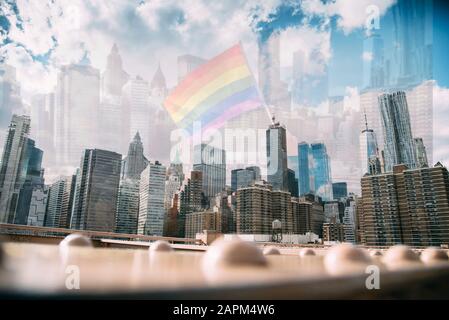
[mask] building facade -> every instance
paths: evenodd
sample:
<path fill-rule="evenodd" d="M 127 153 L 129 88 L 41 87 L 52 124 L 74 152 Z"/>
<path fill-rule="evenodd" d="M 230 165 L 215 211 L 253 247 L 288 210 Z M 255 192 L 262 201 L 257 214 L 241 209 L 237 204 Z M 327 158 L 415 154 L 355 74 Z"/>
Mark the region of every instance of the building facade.
<path fill-rule="evenodd" d="M 74 229 L 112 232 L 115 230 L 117 201 L 120 178 L 121 164 L 121 154 L 105 150 L 95 149 L 86 149 L 81 160 L 80 168 L 77 173 L 75 188 L 75 192 L 70 227 Z"/>
<path fill-rule="evenodd" d="M 357 210 L 361 233 L 361 242 L 367 245 L 391 245 L 401 243 L 413 246 L 436 246 L 449 243 L 449 178 L 447 169 L 439 163 L 433 167 L 429 168 L 408 169 L 405 165 L 394 166 L 393 172 L 378 175 L 362 177 L 362 194 L 361 209 Z"/>
<path fill-rule="evenodd" d="M 139 203 L 139 211 L 137 231 L 137 234 L 162 236 L 163 232 L 165 215 L 164 198 L 165 200 L 165 185 L 166 167 L 156 161 L 153 165 L 151 162 L 141 174 L 139 194 L 140 192 Z"/>

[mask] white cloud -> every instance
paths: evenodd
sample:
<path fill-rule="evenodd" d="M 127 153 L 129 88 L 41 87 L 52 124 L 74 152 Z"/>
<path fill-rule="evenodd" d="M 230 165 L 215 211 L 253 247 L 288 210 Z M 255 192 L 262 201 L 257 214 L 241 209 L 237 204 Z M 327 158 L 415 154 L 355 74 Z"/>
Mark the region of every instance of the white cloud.
<path fill-rule="evenodd" d="M 329 1 L 328 3 L 324 3 L 320 0 L 306 0 L 303 4 L 304 11 L 308 13 L 321 15 L 327 17 L 337 16 L 337 24 L 346 34 L 351 32 L 355 29 L 365 26 L 371 20 L 373 12 L 378 13 L 381 17 L 397 0 L 341 0 Z"/>
<path fill-rule="evenodd" d="M 370 52 L 365 51 L 364 53 L 363 51 L 362 58 L 365 61 L 372 61 L 373 59 L 373 54 L 374 53 Z"/>
<path fill-rule="evenodd" d="M 316 29 L 307 25 L 303 25 L 301 26 L 288 28 L 281 33 L 280 50 L 280 55 L 281 67 L 289 67 L 293 65 L 293 53 L 298 52 L 298 50 L 303 58 L 302 67 L 304 74 L 322 74 L 331 56 L 330 39 L 330 32 Z"/>

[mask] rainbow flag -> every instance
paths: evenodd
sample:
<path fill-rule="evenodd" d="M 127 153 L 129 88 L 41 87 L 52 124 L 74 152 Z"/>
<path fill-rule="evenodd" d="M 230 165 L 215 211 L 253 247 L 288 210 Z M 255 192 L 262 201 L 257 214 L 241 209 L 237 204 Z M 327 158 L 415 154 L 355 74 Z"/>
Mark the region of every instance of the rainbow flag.
<path fill-rule="evenodd" d="M 248 65 L 241 45 L 237 44 L 200 66 L 189 74 L 170 94 L 164 102 L 164 106 L 178 127 L 190 131 L 194 122 L 199 121 L 203 131 L 212 128 L 218 129 L 227 121 L 243 113 L 257 108 L 263 105 L 262 99 L 260 98 L 254 78 Z"/>

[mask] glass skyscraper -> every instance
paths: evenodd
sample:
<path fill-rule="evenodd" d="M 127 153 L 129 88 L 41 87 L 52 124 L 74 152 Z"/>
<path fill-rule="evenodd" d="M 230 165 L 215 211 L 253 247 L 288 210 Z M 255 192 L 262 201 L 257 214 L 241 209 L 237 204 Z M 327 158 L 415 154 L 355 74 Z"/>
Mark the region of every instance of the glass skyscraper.
<path fill-rule="evenodd" d="M 309 193 L 311 190 L 310 182 L 309 163 L 309 145 L 305 142 L 301 142 L 298 146 L 298 181 L 299 195 L 303 195 Z"/>
<path fill-rule="evenodd" d="M 288 177 L 287 154 L 286 128 L 275 121 L 273 116 L 273 124 L 266 130 L 267 156 L 267 180 L 272 186 L 274 190 L 288 191 Z"/>
<path fill-rule="evenodd" d="M 332 200 L 332 187 L 331 176 L 330 159 L 327 153 L 326 146 L 322 143 L 312 143 L 310 147 L 310 151 L 312 156 L 313 161 L 311 169 L 311 173 L 314 178 L 314 187 L 315 193 L 323 198 L 323 200 Z"/>
<path fill-rule="evenodd" d="M 383 128 L 384 138 L 384 163 L 385 171 L 388 172 L 392 171 L 394 165 L 401 164 L 405 164 L 409 169 L 416 168 L 417 164 L 415 148 L 411 128 L 409 112 L 405 92 L 399 91 L 389 94 L 389 93 L 379 96 L 379 106 L 381 114 L 381 120 Z"/>
<path fill-rule="evenodd" d="M 226 179 L 226 162 L 225 151 L 206 144 L 201 144 L 194 147 L 194 159 L 193 170 L 200 171 L 202 172 L 202 185 L 204 194 L 207 198 L 209 200 L 217 194 L 225 189 Z"/>

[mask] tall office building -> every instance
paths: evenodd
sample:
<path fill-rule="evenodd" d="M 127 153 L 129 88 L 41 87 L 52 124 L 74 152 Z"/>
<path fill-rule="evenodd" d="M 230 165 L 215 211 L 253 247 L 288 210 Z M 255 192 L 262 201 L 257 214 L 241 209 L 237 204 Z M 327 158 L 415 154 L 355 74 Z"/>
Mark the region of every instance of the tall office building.
<path fill-rule="evenodd" d="M 102 96 L 121 96 L 122 89 L 128 80 L 129 76 L 123 69 L 122 59 L 118 49 L 118 46 L 114 43 L 109 54 L 107 58 L 106 70 L 102 73 L 101 82 Z"/>
<path fill-rule="evenodd" d="M 253 186 L 237 190 L 236 197 L 236 230 L 238 234 L 272 234 L 272 229 L 273 216 L 272 207 L 273 204 L 272 199 L 272 188 L 270 184 L 257 183 Z"/>
<path fill-rule="evenodd" d="M 45 223 L 45 219 L 47 206 L 48 196 L 49 190 L 47 186 L 36 186 L 33 190 L 30 202 L 28 217 L 26 225 L 34 226 L 43 227 Z"/>
<path fill-rule="evenodd" d="M 291 200 L 292 211 L 293 225 L 293 234 L 305 234 L 311 232 L 321 237 L 322 235 L 323 224 L 325 220 L 324 217 L 324 209 L 323 204 L 319 198 L 309 194 L 299 198 L 293 197 Z"/>
<path fill-rule="evenodd" d="M 347 187 L 347 183 L 345 182 L 339 182 L 335 183 L 332 183 L 333 199 L 337 200 L 342 198 L 346 198 L 348 195 Z"/>
<path fill-rule="evenodd" d="M 202 187 L 205 195 L 208 200 L 225 189 L 226 179 L 226 158 L 225 151 L 206 144 L 201 144 L 194 147 L 194 159 L 193 170 L 200 171 L 202 172 Z"/>
<path fill-rule="evenodd" d="M 293 197 L 297 197 L 299 196 L 298 185 L 298 180 L 296 177 L 296 172 L 292 169 L 288 168 L 288 191 L 291 195 Z"/>
<path fill-rule="evenodd" d="M 414 138 L 415 153 L 416 155 L 417 163 L 417 167 L 420 168 L 424 167 L 428 167 L 428 162 L 426 149 L 424 145 L 423 140 L 422 138 Z"/>
<path fill-rule="evenodd" d="M 176 175 L 170 174 L 172 175 L 167 175 L 165 183 L 165 198 L 164 202 L 166 211 L 172 207 L 172 203 L 174 195 L 179 192 L 180 189 L 182 184 L 178 175 Z"/>
<path fill-rule="evenodd" d="M 127 156 L 123 159 L 122 166 L 122 178 L 127 179 L 132 179 L 136 180 L 140 179 L 141 172 L 146 168 L 149 162 L 146 156 L 145 158 L 143 145 L 140 136 L 139 132 L 136 132 L 132 142 L 129 145 Z"/>
<path fill-rule="evenodd" d="M 362 178 L 362 193 L 361 210 L 357 210 L 362 236 L 362 243 L 368 245 L 391 245 L 401 243 L 413 246 L 436 246 L 449 243 L 449 174 L 446 168 L 439 163 L 433 167 L 427 168 L 408 169 L 405 165 L 394 166 L 393 172 L 388 172 L 380 175 L 366 176 Z"/>
<path fill-rule="evenodd" d="M 363 41 L 363 88 L 382 88 L 386 83 L 385 75 L 386 68 L 384 58 L 384 45 L 383 40 L 381 36 L 375 32 L 371 31 L 370 33 L 366 35 Z"/>
<path fill-rule="evenodd" d="M 76 175 L 71 176 L 63 177 L 60 178 L 50 186 L 49 192 L 48 205 L 46 217 L 45 222 L 45 226 L 49 227 L 60 228 L 70 228 L 71 215 L 73 206 L 74 193 L 75 191 Z"/>
<path fill-rule="evenodd" d="M 307 142 L 302 142 L 298 144 L 298 183 L 299 195 L 303 195 L 308 193 L 312 190 L 310 182 L 310 174 L 309 170 L 310 166 L 309 161 L 309 146 Z"/>
<path fill-rule="evenodd" d="M 100 86 L 100 74 L 98 70 L 87 65 L 66 65 L 61 67 L 58 76 L 55 97 L 55 135 L 56 161 L 59 167 L 68 166 L 72 167 L 77 165 L 77 159 L 84 149 L 94 147 L 97 145 L 99 122 Z"/>
<path fill-rule="evenodd" d="M 13 115 L 9 128 L 3 150 L 0 173 L 0 222 L 5 223 L 12 222 L 15 215 L 18 203 L 19 193 L 22 186 L 25 181 L 27 158 L 28 136 L 30 128 L 30 118 L 26 116 L 21 116 Z"/>
<path fill-rule="evenodd" d="M 411 168 L 415 168 L 417 165 L 416 156 L 410 122 L 410 119 L 406 96 L 403 91 L 380 95 L 379 97 L 379 106 L 380 110 L 384 136 L 384 153 L 385 161 L 384 165 L 387 172 L 392 171 L 394 165 L 400 164 L 404 164 Z"/>
<path fill-rule="evenodd" d="M 122 106 L 125 112 L 125 118 L 122 120 L 127 124 L 128 128 L 125 128 L 125 136 L 129 139 L 139 131 L 144 148 L 150 150 L 149 132 L 150 128 L 149 126 L 151 119 L 151 111 L 149 103 L 149 86 L 147 81 L 143 80 L 140 76 L 135 76 L 137 77 L 130 78 L 126 84 L 122 87 Z"/>
<path fill-rule="evenodd" d="M 236 171 L 236 187 L 235 191 L 240 188 L 249 186 L 253 184 L 257 181 L 261 181 L 261 177 L 260 168 L 256 166 L 251 166 L 253 167 L 248 167 L 244 169 L 238 169 L 238 171 Z"/>
<path fill-rule="evenodd" d="M 115 232 L 119 233 L 132 234 L 137 234 L 137 227 L 139 211 L 139 196 L 140 198 L 139 180 L 131 179 L 121 179 L 118 194 L 116 215 L 116 219 Z"/>
<path fill-rule="evenodd" d="M 177 218 L 177 225 L 178 233 L 180 237 L 184 237 L 185 233 L 185 220 L 187 215 L 195 212 L 200 211 L 209 206 L 205 203 L 207 202 L 203 191 L 203 171 L 194 171 L 190 172 L 190 177 L 187 181 L 183 186 L 179 195 L 179 214 Z"/>
<path fill-rule="evenodd" d="M 343 224 L 344 226 L 344 238 L 346 242 L 355 243 L 356 243 L 356 217 L 355 219 L 356 213 L 356 202 L 354 198 L 349 198 L 346 202 L 344 212 Z"/>
<path fill-rule="evenodd" d="M 293 232 L 293 220 L 291 200 L 291 194 L 287 191 L 277 190 L 273 190 L 271 194 L 271 199 L 272 205 L 271 203 L 272 219 L 275 220 L 279 220 L 282 224 L 282 232 L 287 234 Z"/>
<path fill-rule="evenodd" d="M 377 143 L 376 135 L 373 129 L 369 129 L 366 114 L 365 112 L 365 127 L 360 136 L 360 157 L 361 161 L 362 175 L 370 172 L 370 163 L 380 158 L 379 151 Z"/>
<path fill-rule="evenodd" d="M 331 177 L 330 158 L 327 153 L 326 146 L 322 143 L 311 143 L 310 150 L 313 161 L 310 171 L 313 177 L 315 193 L 327 201 L 333 199 L 332 192 L 332 184 Z"/>
<path fill-rule="evenodd" d="M 164 202 L 165 196 L 165 187 L 166 167 L 157 161 L 154 163 L 149 163 L 145 170 L 141 174 L 140 184 L 139 211 L 137 231 L 137 234 L 162 236 L 163 234 L 165 214 Z"/>
<path fill-rule="evenodd" d="M 287 147 L 286 130 L 285 126 L 281 126 L 279 122 L 275 122 L 275 118 L 273 117 L 273 122 L 266 131 L 266 139 L 267 147 L 266 145 L 267 163 L 267 180 L 272 185 L 274 190 L 288 191 L 288 176 L 287 153 Z"/>
<path fill-rule="evenodd" d="M 260 38 L 258 42 L 258 47 L 259 51 L 258 58 L 258 75 L 259 80 L 258 82 L 260 90 L 264 97 L 266 104 L 273 105 L 290 110 L 291 99 L 286 84 L 281 81 L 280 64 L 280 34 L 274 32 L 267 38 Z"/>
<path fill-rule="evenodd" d="M 101 100 L 99 110 L 100 114 L 99 123 L 99 132 L 101 132 L 98 138 L 98 145 L 105 149 L 115 151 L 120 153 L 124 151 L 128 142 L 129 133 L 124 131 L 129 129 L 127 123 L 124 119 L 128 119 L 128 115 L 124 109 L 121 102 L 122 88 L 129 79 L 129 75 L 124 71 L 120 54 L 117 45 L 114 43 L 107 58 L 106 69 L 101 75 Z"/>
<path fill-rule="evenodd" d="M 80 168 L 77 173 L 73 206 L 71 220 L 71 228 L 82 230 L 104 231 L 113 232 L 115 229 L 117 200 L 120 179 L 121 159 L 121 154 L 109 151 L 97 149 L 86 149 L 81 159 Z"/>
<path fill-rule="evenodd" d="M 394 75 L 392 85 L 399 86 L 416 85 L 426 80 L 433 79 L 433 66 L 432 62 L 433 42 L 433 29 L 432 20 L 434 6 L 432 1 L 409 0 L 405 1 L 399 1 L 392 7 L 393 23 L 393 40 L 396 45 L 393 48 L 392 56 L 394 67 Z"/>
<path fill-rule="evenodd" d="M 17 224 L 27 224 L 29 210 L 30 208 L 30 202 L 32 197 L 33 191 L 36 187 L 44 187 L 44 179 L 43 177 L 44 171 L 41 166 L 42 163 L 43 151 L 35 147 L 35 143 L 34 140 L 28 138 L 26 141 L 26 147 L 25 151 L 22 155 L 21 163 L 20 167 L 23 169 L 22 173 L 20 190 L 18 196 L 17 204 L 14 215 L 11 211 L 9 218 L 9 222 Z"/>

